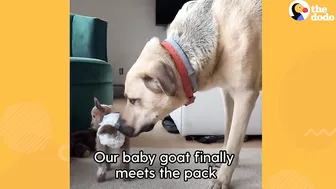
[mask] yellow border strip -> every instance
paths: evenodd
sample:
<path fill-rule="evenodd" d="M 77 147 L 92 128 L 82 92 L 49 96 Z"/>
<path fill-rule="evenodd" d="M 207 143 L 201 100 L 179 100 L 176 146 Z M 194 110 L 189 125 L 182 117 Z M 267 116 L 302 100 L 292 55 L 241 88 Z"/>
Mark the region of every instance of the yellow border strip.
<path fill-rule="evenodd" d="M 263 189 L 336 189 L 335 177 L 336 163 L 336 121 L 335 117 L 336 97 L 335 83 L 336 79 L 336 43 L 335 39 L 336 29 L 336 21 L 312 21 L 310 17 L 303 21 L 295 21 L 289 15 L 289 6 L 292 1 L 277 1 L 263 0 L 263 7 L 263 136 Z M 325 0 L 307 1 L 311 10 L 310 16 L 313 15 L 311 6 L 327 7 L 329 15 L 336 15 L 336 2 Z M 316 13 L 324 15 L 326 13 Z"/>
<path fill-rule="evenodd" d="M 64 189 L 69 187 L 69 153 L 68 149 L 69 139 L 69 1 L 65 0 L 50 1 L 40 0 L 31 0 L 29 1 L 2 1 L 0 5 L 0 21 L 1 25 L 0 36 L 0 88 L 1 93 L 0 108 L 0 147 L 2 157 L 0 163 L 0 188 L 47 188 Z"/>

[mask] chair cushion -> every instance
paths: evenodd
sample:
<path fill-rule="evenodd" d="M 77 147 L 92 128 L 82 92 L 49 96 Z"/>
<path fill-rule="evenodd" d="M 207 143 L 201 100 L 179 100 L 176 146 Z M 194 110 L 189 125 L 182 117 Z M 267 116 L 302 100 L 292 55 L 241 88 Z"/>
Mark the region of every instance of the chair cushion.
<path fill-rule="evenodd" d="M 74 57 L 70 57 L 70 81 L 71 85 L 80 84 L 90 84 L 101 83 L 112 82 L 112 65 L 104 61 L 97 59 L 90 58 Z"/>

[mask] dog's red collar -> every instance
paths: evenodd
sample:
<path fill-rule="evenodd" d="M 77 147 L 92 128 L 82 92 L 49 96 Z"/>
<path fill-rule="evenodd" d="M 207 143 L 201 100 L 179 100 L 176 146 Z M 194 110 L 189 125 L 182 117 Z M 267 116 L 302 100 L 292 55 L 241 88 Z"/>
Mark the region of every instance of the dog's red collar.
<path fill-rule="evenodd" d="M 186 61 L 190 64 L 185 55 L 183 51 L 181 54 L 182 49 L 178 46 L 176 42 L 174 41 L 164 40 L 161 44 L 162 47 L 167 50 L 168 54 L 169 53 L 173 60 L 181 78 L 182 83 L 184 91 L 188 99 L 188 102 L 184 105 L 186 106 L 191 104 L 194 103 L 195 98 L 193 94 L 195 90 L 196 92 L 196 83 L 195 85 L 196 79 L 195 74 L 192 70 L 190 74 L 189 72 L 188 74 L 188 68 L 186 68 Z M 189 66 L 189 70 L 193 68 L 190 67 L 192 66 Z M 193 82 L 194 80 L 194 84 L 193 86 Z M 181 49 L 176 49 L 179 48 Z"/>

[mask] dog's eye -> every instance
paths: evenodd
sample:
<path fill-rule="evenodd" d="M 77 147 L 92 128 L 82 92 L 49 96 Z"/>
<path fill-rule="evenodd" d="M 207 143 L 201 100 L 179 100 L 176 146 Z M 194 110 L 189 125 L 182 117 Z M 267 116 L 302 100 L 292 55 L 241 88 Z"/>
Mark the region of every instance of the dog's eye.
<path fill-rule="evenodd" d="M 95 115 L 91 116 L 94 118 L 95 118 Z"/>
<path fill-rule="evenodd" d="M 134 105 L 137 99 L 129 99 L 129 102 Z"/>

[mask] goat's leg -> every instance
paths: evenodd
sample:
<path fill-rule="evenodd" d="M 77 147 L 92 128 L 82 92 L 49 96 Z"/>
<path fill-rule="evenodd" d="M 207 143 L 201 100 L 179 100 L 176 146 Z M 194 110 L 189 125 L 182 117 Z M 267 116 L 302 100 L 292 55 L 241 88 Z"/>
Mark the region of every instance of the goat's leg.
<path fill-rule="evenodd" d="M 102 182 L 106 180 L 106 174 L 108 167 L 106 162 L 101 162 L 103 163 L 97 163 L 98 165 L 97 176 L 97 180 L 98 182 Z M 96 151 L 101 151 L 105 153 L 106 155 L 107 151 L 106 146 L 102 145 L 100 142 L 99 138 L 97 136 L 96 141 Z"/>
<path fill-rule="evenodd" d="M 122 152 L 124 151 L 126 151 L 124 152 L 128 154 L 130 150 L 129 151 L 130 146 L 130 142 L 128 138 L 126 138 L 125 141 L 124 145 L 120 148 L 119 152 L 120 156 L 122 156 Z M 121 169 L 126 170 L 128 171 L 130 168 L 130 164 L 128 163 L 120 162 L 120 167 Z M 131 179 L 127 178 L 122 179 L 125 181 L 129 181 Z"/>

